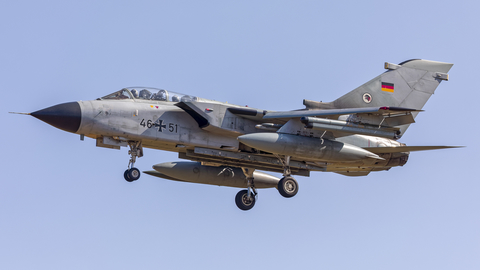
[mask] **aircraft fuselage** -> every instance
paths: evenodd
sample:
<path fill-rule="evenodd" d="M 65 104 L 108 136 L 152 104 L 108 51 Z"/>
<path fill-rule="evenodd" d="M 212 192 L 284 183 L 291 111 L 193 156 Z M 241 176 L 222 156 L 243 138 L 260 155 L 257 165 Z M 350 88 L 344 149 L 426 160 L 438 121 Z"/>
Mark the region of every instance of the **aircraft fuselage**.
<path fill-rule="evenodd" d="M 397 141 L 408 128 L 441 81 L 448 80 L 448 72 L 453 64 L 422 60 L 408 60 L 397 65 L 385 63 L 387 71 L 332 102 L 320 102 L 304 100 L 305 109 L 275 112 L 240 106 L 152 88 L 125 88 L 96 100 L 64 103 L 31 113 L 35 117 L 62 130 L 96 139 L 96 146 L 115 149 L 129 147 L 130 161 L 123 177 L 131 183 L 140 177 L 140 171 L 133 166 L 137 157 L 142 157 L 144 147 L 180 153 L 178 157 L 191 162 L 170 162 L 153 165 L 154 171 L 144 172 L 154 176 L 178 181 L 247 188 L 239 192 L 235 200 L 241 210 L 251 209 L 255 202 L 256 188 L 276 187 L 283 197 L 293 197 L 298 191 L 298 183 L 291 175 L 309 176 L 311 171 L 330 171 L 349 176 L 364 176 L 373 171 L 381 171 L 406 164 L 410 151 L 417 151 L 448 148 L 448 146 L 407 146 Z M 261 170 L 284 173 L 282 179 L 254 170 Z"/>

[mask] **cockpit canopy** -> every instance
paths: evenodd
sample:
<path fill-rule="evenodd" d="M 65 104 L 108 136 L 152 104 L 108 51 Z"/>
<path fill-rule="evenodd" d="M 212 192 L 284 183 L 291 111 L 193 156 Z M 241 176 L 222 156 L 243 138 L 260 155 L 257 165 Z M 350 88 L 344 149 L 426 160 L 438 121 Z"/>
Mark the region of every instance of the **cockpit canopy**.
<path fill-rule="evenodd" d="M 133 99 L 146 100 L 159 101 L 172 102 L 207 101 L 206 99 L 199 98 L 195 96 L 192 96 L 179 93 L 162 89 L 141 87 L 131 87 L 129 88 L 124 88 L 120 90 L 106 96 L 99 98 L 99 100 L 112 100 Z"/>

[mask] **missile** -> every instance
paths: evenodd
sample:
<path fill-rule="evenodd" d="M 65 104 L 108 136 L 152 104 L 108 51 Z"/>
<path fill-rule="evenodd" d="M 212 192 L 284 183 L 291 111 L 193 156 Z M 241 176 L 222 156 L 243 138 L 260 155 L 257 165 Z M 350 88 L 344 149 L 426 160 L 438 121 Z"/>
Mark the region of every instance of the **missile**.
<path fill-rule="evenodd" d="M 384 160 L 384 159 L 373 153 L 359 147 L 349 144 L 337 141 L 288 134 L 272 133 L 255 133 L 251 134 L 243 135 L 237 138 L 240 142 L 256 149 L 275 154 L 290 156 L 310 160 L 322 161 L 326 162 L 353 161 L 369 158 Z"/>
<path fill-rule="evenodd" d="M 154 171 L 145 171 L 144 173 L 154 176 L 171 180 L 186 182 L 225 186 L 243 188 L 247 188 L 247 180 L 241 168 L 222 166 L 217 166 L 219 167 L 203 165 L 199 162 L 186 162 L 168 162 L 157 164 L 153 166 Z M 254 179 L 255 188 L 268 188 L 277 187 L 278 183 L 280 179 L 274 176 L 258 171 L 254 171 L 253 175 Z"/>
<path fill-rule="evenodd" d="M 317 130 L 337 131 L 341 132 L 345 132 L 355 134 L 360 134 L 374 136 L 383 137 L 391 139 L 398 139 L 401 131 L 390 128 L 381 128 L 368 125 L 357 124 L 344 121 L 327 119 L 312 117 L 302 117 L 301 122 L 305 124 L 307 128 Z"/>

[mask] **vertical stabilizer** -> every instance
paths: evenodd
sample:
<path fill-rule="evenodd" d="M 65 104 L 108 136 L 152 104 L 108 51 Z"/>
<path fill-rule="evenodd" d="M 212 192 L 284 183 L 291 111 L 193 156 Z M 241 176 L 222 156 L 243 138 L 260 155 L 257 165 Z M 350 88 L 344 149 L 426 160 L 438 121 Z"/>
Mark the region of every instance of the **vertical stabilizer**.
<path fill-rule="evenodd" d="M 454 64 L 416 59 L 407 61 L 397 64 L 385 63 L 385 68 L 389 70 L 385 72 L 350 92 L 328 104 L 334 108 L 382 107 L 383 106 L 400 107 L 421 110 L 442 80 L 448 80 L 448 72 Z M 402 126 L 403 132 L 409 126 Z M 414 117 L 418 113 L 414 113 Z"/>
<path fill-rule="evenodd" d="M 385 62 L 385 67 L 389 70 L 334 101 L 333 105 L 337 108 L 362 107 L 392 106 L 416 109 L 422 109 L 425 104 L 442 80 L 448 80 L 448 73 L 453 64 L 423 60 L 410 60 L 396 65 Z"/>

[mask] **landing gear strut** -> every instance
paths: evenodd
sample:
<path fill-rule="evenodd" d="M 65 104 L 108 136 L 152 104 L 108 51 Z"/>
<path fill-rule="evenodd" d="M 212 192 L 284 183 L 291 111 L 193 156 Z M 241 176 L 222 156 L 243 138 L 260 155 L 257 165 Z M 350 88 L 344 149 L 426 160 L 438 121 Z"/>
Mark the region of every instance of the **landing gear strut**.
<path fill-rule="evenodd" d="M 238 192 L 235 198 L 235 202 L 238 208 L 242 210 L 248 210 L 252 209 L 255 204 L 256 198 L 258 194 L 257 193 L 254 184 L 254 179 L 253 175 L 254 169 L 248 168 L 242 168 L 242 170 L 245 175 L 247 179 L 247 190 L 242 190 Z"/>
<path fill-rule="evenodd" d="M 279 156 L 277 156 L 281 162 L 283 166 L 284 172 L 283 174 L 284 176 L 279 182 L 277 187 L 279 192 L 283 197 L 290 198 L 296 195 L 298 191 L 299 187 L 299 186 L 297 182 L 291 175 L 291 171 L 289 166 L 290 160 L 290 156 L 285 156 L 284 160 Z"/>
<path fill-rule="evenodd" d="M 128 153 L 131 157 L 129 161 L 128 168 L 124 173 L 124 177 L 126 181 L 131 182 L 132 182 L 139 179 L 140 177 L 140 172 L 137 168 L 133 167 L 135 163 L 137 157 L 142 157 L 143 155 L 143 148 L 140 141 L 133 141 L 128 143 L 130 149 Z"/>

